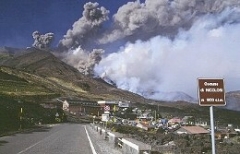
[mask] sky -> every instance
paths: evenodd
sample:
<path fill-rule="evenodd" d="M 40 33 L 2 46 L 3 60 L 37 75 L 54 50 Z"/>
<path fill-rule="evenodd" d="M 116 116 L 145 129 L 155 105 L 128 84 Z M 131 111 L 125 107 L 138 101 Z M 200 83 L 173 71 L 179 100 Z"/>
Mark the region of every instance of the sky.
<path fill-rule="evenodd" d="M 33 42 L 32 33 L 36 30 L 43 34 L 50 32 L 52 32 L 56 35 L 52 46 L 57 46 L 59 41 L 76 20 L 82 16 L 83 9 L 83 5 L 90 1 L 86 0 L 38 0 L 2 0 L 0 3 L 0 46 L 23 47 L 31 46 Z M 115 13 L 119 7 L 127 2 L 128 0 L 93 0 L 90 2 L 97 2 L 110 10 L 110 13 Z"/>
<path fill-rule="evenodd" d="M 53 53 L 65 62 L 75 67 L 83 74 L 94 74 L 94 76 L 100 77 L 109 82 L 114 82 L 118 88 L 126 90 L 151 98 L 162 100 L 174 99 L 178 95 L 180 98 L 180 92 L 187 94 L 194 98 L 197 98 L 197 78 L 224 78 L 225 90 L 230 91 L 240 90 L 240 63 L 239 59 L 240 55 L 240 47 L 239 43 L 240 37 L 240 0 L 234 0 L 143 0 L 139 1 L 115 0 L 100 0 L 96 1 L 74 0 L 69 1 L 59 0 L 37 0 L 33 1 L 29 0 L 9 0 L 0 2 L 0 46 L 22 47 L 33 46 L 38 48 L 55 47 L 62 51 Z"/>

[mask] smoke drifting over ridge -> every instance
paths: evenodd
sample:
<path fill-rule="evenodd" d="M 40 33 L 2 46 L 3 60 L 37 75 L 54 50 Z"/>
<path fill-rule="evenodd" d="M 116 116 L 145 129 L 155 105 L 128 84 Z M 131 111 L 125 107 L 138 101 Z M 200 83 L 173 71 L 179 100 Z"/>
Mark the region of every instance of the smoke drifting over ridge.
<path fill-rule="evenodd" d="M 102 57 L 101 57 L 104 52 L 104 50 L 100 49 L 93 49 L 92 53 L 91 51 L 90 53 L 80 47 L 79 47 L 73 50 L 69 50 L 69 52 L 65 52 L 63 56 L 64 57 L 66 58 L 63 58 L 64 61 L 78 69 L 79 71 L 85 75 L 90 75 L 94 74 L 94 70 L 93 70 L 95 65 L 99 63 L 101 61 Z"/>
<path fill-rule="evenodd" d="M 240 21 L 239 0 L 233 0 L 228 1 L 220 0 L 214 0 L 210 1 L 206 0 L 157 0 L 146 0 L 145 3 L 135 2 L 130 2 L 121 7 L 113 17 L 111 26 L 106 29 L 102 29 L 98 31 L 103 23 L 107 21 L 109 12 L 105 8 L 101 7 L 105 15 L 95 26 L 87 26 L 87 31 L 85 26 L 80 26 L 75 30 L 75 26 L 79 23 L 83 24 L 82 20 L 86 21 L 86 14 L 73 24 L 73 29 L 67 32 L 60 44 L 64 45 L 68 48 L 82 46 L 75 49 L 69 49 L 65 56 L 65 61 L 78 68 L 81 72 L 92 71 L 95 65 L 95 73 L 101 77 L 111 79 L 120 88 L 141 94 L 152 94 L 148 97 L 162 99 L 158 92 L 163 92 L 182 91 L 194 97 L 197 97 L 197 77 L 210 77 L 225 78 L 226 90 L 233 90 L 240 89 L 240 84 L 238 81 L 240 78 L 240 64 L 239 60 L 240 54 L 239 50 L 240 28 Z M 110 48 L 120 42 L 124 42 L 121 47 L 112 49 L 112 53 L 108 53 L 100 60 L 105 48 Z M 91 52 L 84 48 L 85 42 L 92 45 L 92 50 L 96 52 Z M 97 3 L 86 3 L 90 6 L 95 5 L 94 9 L 100 10 Z M 84 5 L 84 13 L 89 12 Z M 95 50 L 95 47 L 104 48 Z"/>
<path fill-rule="evenodd" d="M 222 26 L 218 26 L 225 18 L 221 19 L 220 21 L 216 21 L 216 15 L 210 15 L 202 18 L 195 22 L 189 31 L 183 31 L 178 34 L 174 40 L 161 36 L 157 36 L 147 41 L 138 41 L 135 43 L 130 43 L 126 45 L 116 53 L 111 54 L 104 58 L 95 69 L 100 76 L 109 78 L 118 85 L 119 88 L 126 89 L 136 93 L 142 94 L 160 92 L 182 91 L 194 97 L 197 97 L 197 78 L 200 77 L 224 78 L 227 90 L 240 88 L 239 80 L 240 78 L 240 61 L 238 60 L 240 56 L 239 48 L 240 30 L 240 24 L 226 24 Z M 164 99 L 157 93 L 151 96 L 153 98 Z M 222 16 L 224 16 L 226 12 L 222 12 Z"/>
<path fill-rule="evenodd" d="M 52 33 L 47 33 L 43 35 L 41 35 L 38 31 L 34 31 L 32 35 L 32 36 L 34 40 L 34 42 L 32 46 L 40 49 L 49 48 L 54 38 L 54 34 Z"/>

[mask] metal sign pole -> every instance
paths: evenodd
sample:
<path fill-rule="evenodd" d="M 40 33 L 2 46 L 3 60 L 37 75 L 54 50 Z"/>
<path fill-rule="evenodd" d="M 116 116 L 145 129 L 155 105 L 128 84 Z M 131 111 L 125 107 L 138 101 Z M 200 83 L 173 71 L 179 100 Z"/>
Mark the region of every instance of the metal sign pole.
<path fill-rule="evenodd" d="M 210 108 L 210 114 L 211 132 L 212 151 L 212 154 L 215 154 L 215 136 L 214 132 L 215 128 L 214 125 L 213 106 L 224 106 L 226 105 L 224 88 L 224 84 L 223 79 L 219 78 L 200 78 L 198 79 L 199 91 L 199 105 L 202 106 L 209 106 Z"/>
<path fill-rule="evenodd" d="M 19 125 L 20 128 L 18 129 L 22 130 L 22 126 L 23 114 L 23 108 L 21 106 L 20 113 L 20 127 Z"/>
<path fill-rule="evenodd" d="M 215 136 L 214 129 L 215 131 L 214 124 L 214 119 L 213 110 L 213 106 L 210 106 L 210 116 L 211 130 L 211 134 L 212 148 L 212 154 L 215 154 Z"/>

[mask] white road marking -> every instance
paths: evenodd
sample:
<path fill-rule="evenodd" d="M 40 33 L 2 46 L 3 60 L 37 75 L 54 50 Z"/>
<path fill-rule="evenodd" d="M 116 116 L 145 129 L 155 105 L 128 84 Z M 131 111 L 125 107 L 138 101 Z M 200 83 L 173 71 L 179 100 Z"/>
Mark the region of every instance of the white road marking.
<path fill-rule="evenodd" d="M 86 127 L 85 125 L 85 129 L 87 136 L 87 137 L 89 141 L 90 146 L 93 154 L 97 154 L 95 149 L 93 145 L 90 137 L 86 128 Z"/>
<path fill-rule="evenodd" d="M 17 153 L 17 154 L 21 154 L 25 152 L 35 146 L 41 142 L 42 142 L 42 140 L 34 144 L 23 150 Z"/>
<path fill-rule="evenodd" d="M 21 154 L 27 151 L 37 145 L 43 141 L 47 139 L 53 135 L 59 132 L 59 130 L 49 136 L 32 145 L 21 151 L 16 154 Z"/>

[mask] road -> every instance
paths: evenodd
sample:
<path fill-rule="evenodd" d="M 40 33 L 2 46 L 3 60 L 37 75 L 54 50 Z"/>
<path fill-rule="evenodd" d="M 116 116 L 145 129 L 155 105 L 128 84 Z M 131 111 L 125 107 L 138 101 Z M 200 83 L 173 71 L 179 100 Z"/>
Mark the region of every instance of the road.
<path fill-rule="evenodd" d="M 95 149 L 91 141 L 91 137 L 88 136 L 88 132 L 85 125 L 79 124 L 73 124 L 68 123 L 64 124 L 50 125 L 43 129 L 36 130 L 17 134 L 10 136 L 0 137 L 0 154 L 96 154 Z"/>

